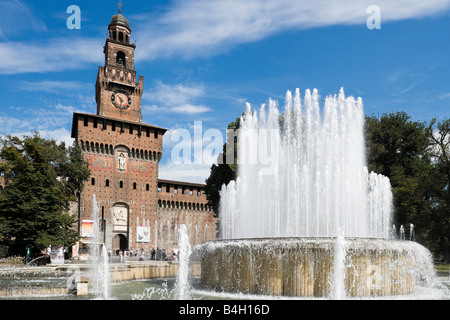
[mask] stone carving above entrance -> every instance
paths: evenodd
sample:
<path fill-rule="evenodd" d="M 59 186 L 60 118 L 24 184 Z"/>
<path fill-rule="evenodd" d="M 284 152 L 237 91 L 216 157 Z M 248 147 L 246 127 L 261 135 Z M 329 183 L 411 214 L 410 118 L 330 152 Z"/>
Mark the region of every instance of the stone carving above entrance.
<path fill-rule="evenodd" d="M 126 232 L 127 231 L 128 221 L 128 208 L 124 205 L 115 205 L 113 208 L 113 231 L 122 231 Z"/>

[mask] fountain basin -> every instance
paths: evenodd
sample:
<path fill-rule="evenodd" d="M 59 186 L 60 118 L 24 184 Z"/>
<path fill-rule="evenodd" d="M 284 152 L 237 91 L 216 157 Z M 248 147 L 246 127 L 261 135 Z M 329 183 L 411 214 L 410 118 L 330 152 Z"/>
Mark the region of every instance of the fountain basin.
<path fill-rule="evenodd" d="M 281 296 L 320 297 L 330 297 L 337 296 L 336 285 L 341 280 L 344 296 L 376 296 L 399 295 L 412 293 L 417 283 L 423 280 L 423 274 L 433 273 L 433 265 L 430 253 L 427 249 L 415 242 L 390 239 L 345 238 L 340 245 L 336 238 L 261 238 L 253 239 L 222 240 L 205 243 L 201 249 L 201 284 L 211 290 Z M 343 246 L 342 261 L 337 261 L 336 253 L 339 246 Z M 341 264 L 343 272 L 338 272 L 337 264 Z M 342 279 L 335 279 L 340 275 Z"/>

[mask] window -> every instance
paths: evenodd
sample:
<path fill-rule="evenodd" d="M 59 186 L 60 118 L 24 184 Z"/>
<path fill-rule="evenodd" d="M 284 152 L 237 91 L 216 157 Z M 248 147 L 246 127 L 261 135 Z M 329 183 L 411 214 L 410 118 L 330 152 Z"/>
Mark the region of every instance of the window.
<path fill-rule="evenodd" d="M 91 178 L 91 185 L 95 185 L 95 178 Z"/>
<path fill-rule="evenodd" d="M 137 185 L 135 181 L 133 184 L 133 189 L 136 190 L 137 189 Z"/>
<path fill-rule="evenodd" d="M 109 179 L 106 179 L 105 186 L 108 187 L 109 187 Z"/>
<path fill-rule="evenodd" d="M 129 133 L 132 134 L 133 134 L 133 125 L 129 125 Z"/>
<path fill-rule="evenodd" d="M 116 64 L 124 67 L 125 67 L 126 63 L 125 62 L 125 57 L 126 57 L 124 52 L 120 51 L 118 53 L 117 51 Z M 121 32 L 120 34 L 122 34 Z"/>
<path fill-rule="evenodd" d="M 88 117 L 85 116 L 84 119 L 84 126 L 87 127 L 88 125 Z"/>
<path fill-rule="evenodd" d="M 121 188 L 123 188 L 123 181 L 120 181 L 119 186 Z"/>
<path fill-rule="evenodd" d="M 113 120 L 112 122 L 112 131 L 115 131 L 116 129 L 116 124 Z"/>
<path fill-rule="evenodd" d="M 149 191 L 149 184 L 146 184 L 146 191 Z"/>
<path fill-rule="evenodd" d="M 97 118 L 94 118 L 94 128 L 97 128 L 97 120 L 98 122 Z"/>

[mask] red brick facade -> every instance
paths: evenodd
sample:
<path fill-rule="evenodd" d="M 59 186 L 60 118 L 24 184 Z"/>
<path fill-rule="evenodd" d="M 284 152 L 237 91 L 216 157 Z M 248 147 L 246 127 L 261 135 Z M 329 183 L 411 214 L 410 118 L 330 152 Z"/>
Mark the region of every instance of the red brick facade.
<path fill-rule="evenodd" d="M 92 174 L 83 191 L 79 196 L 79 201 L 73 208 L 73 213 L 79 217 L 78 229 L 86 243 L 91 238 L 89 234 L 89 224 L 93 217 L 93 194 L 97 199 L 101 242 L 105 242 L 108 249 L 115 251 L 121 249 L 143 249 L 147 251 L 157 247 L 168 252 L 177 247 L 177 231 L 179 225 L 185 223 L 193 245 L 216 238 L 217 230 L 217 221 L 204 193 L 204 185 L 185 182 L 158 180 L 159 162 L 162 156 L 162 138 L 167 129 L 142 123 L 141 106 L 141 98 L 143 91 L 143 77 L 139 75 L 137 83 L 134 67 L 134 55 L 135 45 L 130 43 L 131 28 L 125 18 L 120 14 L 113 17 L 109 26 L 109 36 L 105 45 L 105 66 L 99 68 L 96 85 L 97 114 L 74 113 L 73 117 L 72 136 L 81 147 L 84 157 L 90 164 Z"/>

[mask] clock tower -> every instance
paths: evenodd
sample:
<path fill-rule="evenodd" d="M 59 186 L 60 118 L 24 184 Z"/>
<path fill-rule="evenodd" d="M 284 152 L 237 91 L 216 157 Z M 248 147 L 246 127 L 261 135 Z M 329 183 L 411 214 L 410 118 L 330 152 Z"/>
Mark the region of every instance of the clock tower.
<path fill-rule="evenodd" d="M 141 99 L 143 91 L 143 77 L 139 75 L 137 80 L 134 65 L 134 58 L 135 44 L 130 43 L 131 28 L 128 20 L 122 14 L 119 8 L 119 13 L 113 16 L 108 27 L 109 32 L 109 36 L 106 40 L 104 48 L 105 60 L 105 67 L 100 66 L 98 72 L 96 84 L 96 92 L 97 114 L 101 116 L 117 118 L 138 123 L 142 122 L 141 103 Z"/>

